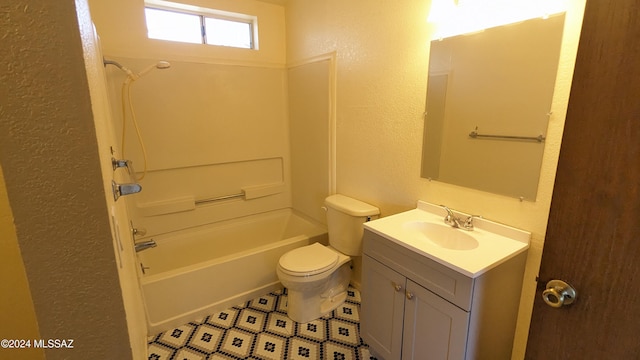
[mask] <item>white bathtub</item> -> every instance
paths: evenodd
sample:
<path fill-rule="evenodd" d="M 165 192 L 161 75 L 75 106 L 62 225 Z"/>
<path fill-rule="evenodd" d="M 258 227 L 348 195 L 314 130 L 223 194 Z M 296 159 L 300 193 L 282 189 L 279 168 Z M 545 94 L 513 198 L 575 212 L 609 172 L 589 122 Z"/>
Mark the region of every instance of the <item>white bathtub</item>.
<path fill-rule="evenodd" d="M 309 220 L 289 209 L 283 209 L 154 237 L 157 247 L 138 252 L 138 258 L 145 272 L 140 279 L 147 315 L 149 334 L 162 332 L 269 292 L 281 287 L 276 274 L 276 267 L 279 257 L 289 250 L 315 242 L 327 243 L 327 232 L 324 226 Z"/>

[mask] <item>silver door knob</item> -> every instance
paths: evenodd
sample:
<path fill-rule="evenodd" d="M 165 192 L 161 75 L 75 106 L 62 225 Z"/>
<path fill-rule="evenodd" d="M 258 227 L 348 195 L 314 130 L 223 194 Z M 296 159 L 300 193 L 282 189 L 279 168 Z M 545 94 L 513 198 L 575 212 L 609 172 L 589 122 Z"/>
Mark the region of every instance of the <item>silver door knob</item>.
<path fill-rule="evenodd" d="M 568 305 L 572 304 L 575 300 L 577 296 L 577 292 L 572 286 L 565 282 L 561 280 L 552 280 L 547 283 L 546 288 L 542 293 L 542 297 L 546 304 L 552 307 L 557 308 Z"/>

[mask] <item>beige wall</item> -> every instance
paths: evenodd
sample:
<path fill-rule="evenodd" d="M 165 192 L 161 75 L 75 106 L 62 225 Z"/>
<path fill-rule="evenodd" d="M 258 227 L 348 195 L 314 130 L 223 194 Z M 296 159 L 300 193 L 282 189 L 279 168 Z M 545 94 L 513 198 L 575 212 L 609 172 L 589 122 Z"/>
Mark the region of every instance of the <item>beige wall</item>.
<path fill-rule="evenodd" d="M 531 232 L 532 236 L 513 359 L 523 359 L 535 288 L 535 279 L 540 261 L 567 103 L 584 4 L 583 0 L 572 1 L 567 16 L 560 63 L 545 147 L 537 202 L 521 202 L 515 199 L 437 182 L 430 182 L 420 178 L 420 166 L 426 86 L 430 31 L 426 22 L 429 2 L 414 0 L 400 3 L 387 1 L 289 0 L 287 4 L 287 61 L 294 62 L 321 54 L 337 51 L 337 192 L 377 205 L 384 216 L 412 208 L 418 199 L 450 207 L 467 213 L 480 214 L 489 219 L 508 224 Z"/>
<path fill-rule="evenodd" d="M 0 339 L 40 339 L 34 307 L 15 231 L 12 213 L 8 199 L 2 170 L 0 167 L 0 295 L 0 333 Z M 19 360 L 44 359 L 44 350 L 31 347 L 30 349 L 0 349 L 0 357 L 4 357 Z"/>
<path fill-rule="evenodd" d="M 49 349 L 45 351 L 46 359 L 81 359 L 111 357 L 121 359 L 132 359 L 124 308 L 113 247 L 98 152 L 81 37 L 87 36 L 85 27 L 79 27 L 77 19 L 88 16 L 82 1 L 78 1 L 81 13 L 76 13 L 76 3 L 72 0 L 45 2 L 10 0 L 2 5 L 3 15 L 0 22 L 4 40 L 0 44 L 3 67 L 0 71 L 2 114 L 0 118 L 0 161 L 4 174 L 9 202 L 15 221 L 16 234 L 29 284 L 41 337 L 45 339 L 74 339 L 74 349 Z"/>

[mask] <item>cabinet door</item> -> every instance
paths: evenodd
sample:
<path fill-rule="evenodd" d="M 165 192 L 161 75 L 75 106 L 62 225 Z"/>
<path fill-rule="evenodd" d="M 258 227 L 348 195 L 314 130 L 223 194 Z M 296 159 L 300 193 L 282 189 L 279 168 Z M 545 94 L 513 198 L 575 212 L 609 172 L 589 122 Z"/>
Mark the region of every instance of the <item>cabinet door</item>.
<path fill-rule="evenodd" d="M 400 360 L 402 348 L 402 331 L 403 321 L 405 284 L 406 278 L 398 273 L 368 256 L 363 255 L 361 319 L 361 338 L 375 351 L 373 352 L 387 360 Z"/>
<path fill-rule="evenodd" d="M 404 326 L 402 360 L 461 360 L 465 359 L 465 352 L 469 317 L 468 313 L 408 279 L 407 281 Z"/>

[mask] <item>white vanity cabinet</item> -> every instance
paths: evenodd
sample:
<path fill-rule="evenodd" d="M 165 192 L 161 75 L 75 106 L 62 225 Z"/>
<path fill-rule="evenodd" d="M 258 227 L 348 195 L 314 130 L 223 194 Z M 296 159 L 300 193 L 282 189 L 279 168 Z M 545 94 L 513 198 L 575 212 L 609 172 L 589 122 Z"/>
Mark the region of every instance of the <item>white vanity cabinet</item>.
<path fill-rule="evenodd" d="M 476 277 L 467 276 L 365 228 L 363 248 L 361 335 L 377 357 L 386 360 L 429 360 L 433 359 L 462 360 L 507 360 L 511 358 L 511 354 L 526 255 L 526 251 L 508 259 Z"/>

